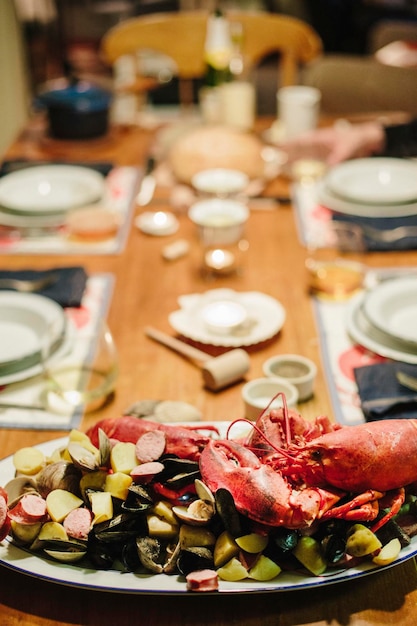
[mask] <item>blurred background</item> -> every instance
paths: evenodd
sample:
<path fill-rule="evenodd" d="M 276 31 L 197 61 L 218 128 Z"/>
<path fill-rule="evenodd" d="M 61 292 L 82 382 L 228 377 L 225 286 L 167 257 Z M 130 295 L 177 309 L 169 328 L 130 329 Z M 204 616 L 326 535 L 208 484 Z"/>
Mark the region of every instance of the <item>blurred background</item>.
<path fill-rule="evenodd" d="M 102 81 L 110 80 L 111 70 L 102 63 L 99 53 L 100 41 L 104 33 L 120 21 L 134 16 L 156 12 L 214 8 L 215 0 L 0 0 L 0 153 L 11 140 L 27 114 L 31 99 L 45 82 L 58 77 L 72 75 Z M 357 75 L 357 62 L 362 61 L 363 76 L 369 75 L 365 64 L 379 48 L 398 38 L 417 43 L 417 0 L 220 0 L 219 6 L 224 10 L 236 8 L 288 14 L 305 20 L 313 26 L 322 38 L 326 62 L 343 59 L 352 62 L 352 74 Z M 258 96 L 258 114 L 275 114 L 276 74 L 272 58 L 263 60 L 255 79 Z M 175 78 L 150 95 L 153 104 L 169 104 L 177 102 L 177 88 Z M 304 82 L 322 81 L 323 62 Z M 406 93 L 415 73 L 401 79 Z M 336 77 L 341 65 L 331 69 L 333 83 L 337 85 Z M 412 105 L 403 100 L 403 108 L 413 113 Z M 328 100 L 331 106 L 340 106 L 346 96 L 342 95 L 337 105 Z M 390 91 L 390 82 L 385 79 L 384 91 Z M 394 82 L 392 91 L 398 91 L 398 87 Z M 414 94 L 408 98 L 415 102 Z"/>

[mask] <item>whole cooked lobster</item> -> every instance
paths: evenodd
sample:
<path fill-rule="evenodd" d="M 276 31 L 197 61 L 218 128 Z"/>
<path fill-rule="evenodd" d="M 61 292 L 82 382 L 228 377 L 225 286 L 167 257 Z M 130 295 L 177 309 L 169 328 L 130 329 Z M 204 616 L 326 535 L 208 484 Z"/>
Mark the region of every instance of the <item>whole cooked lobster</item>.
<path fill-rule="evenodd" d="M 382 508 L 389 507 L 390 511 L 375 522 L 373 530 L 379 528 L 398 511 L 404 500 L 404 487 L 417 481 L 417 420 L 387 420 L 349 427 L 332 424 L 326 417 L 319 417 L 313 422 L 306 421 L 296 411 L 286 409 L 285 402 L 282 409 L 265 411 L 255 423 L 249 422 L 252 432 L 245 440 L 237 441 L 204 436 L 187 426 L 167 426 L 128 416 L 100 422 L 88 433 L 95 444 L 99 427 L 113 439 L 135 442 L 146 430 L 163 428 L 167 439 L 167 451 L 189 458 L 199 459 L 201 477 L 212 492 L 224 487 L 231 493 L 237 509 L 254 521 L 266 525 L 301 529 L 308 527 L 316 520 L 334 517 L 363 521 L 374 521 Z"/>

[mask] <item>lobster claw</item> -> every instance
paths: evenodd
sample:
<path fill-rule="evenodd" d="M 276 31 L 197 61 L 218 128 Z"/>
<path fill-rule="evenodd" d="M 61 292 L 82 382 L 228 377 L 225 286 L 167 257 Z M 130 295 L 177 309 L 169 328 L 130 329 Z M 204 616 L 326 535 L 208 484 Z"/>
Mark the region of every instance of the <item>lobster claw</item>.
<path fill-rule="evenodd" d="M 298 528 L 310 525 L 317 517 L 320 510 L 320 494 L 315 490 L 294 491 L 282 475 L 260 461 L 256 455 L 249 449 L 235 442 L 228 440 L 210 440 L 202 452 L 200 459 L 200 470 L 202 479 L 214 494 L 220 488 L 226 489 L 231 493 L 238 511 L 249 518 L 258 523 L 273 526 L 285 526 L 289 528 Z"/>

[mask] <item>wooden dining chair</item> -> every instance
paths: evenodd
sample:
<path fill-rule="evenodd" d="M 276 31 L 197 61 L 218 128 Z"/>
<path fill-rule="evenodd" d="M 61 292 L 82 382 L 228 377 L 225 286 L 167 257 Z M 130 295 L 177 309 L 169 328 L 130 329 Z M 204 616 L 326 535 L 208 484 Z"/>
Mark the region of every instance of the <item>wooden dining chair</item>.
<path fill-rule="evenodd" d="M 185 103 L 190 101 L 190 84 L 193 79 L 203 78 L 205 72 L 204 47 L 208 11 L 197 10 L 144 15 L 128 19 L 111 28 L 102 39 L 101 48 L 104 59 L 108 64 L 113 65 L 119 57 L 147 49 L 166 55 L 174 61 L 180 83 L 180 102 Z M 265 57 L 278 52 L 279 86 L 290 85 L 298 82 L 298 72 L 301 67 L 322 54 L 322 42 L 319 36 L 309 24 L 296 18 L 280 14 L 246 11 L 231 11 L 226 13 L 228 19 L 232 22 L 239 22 L 243 28 L 243 38 L 242 51 L 249 70 L 254 69 Z"/>

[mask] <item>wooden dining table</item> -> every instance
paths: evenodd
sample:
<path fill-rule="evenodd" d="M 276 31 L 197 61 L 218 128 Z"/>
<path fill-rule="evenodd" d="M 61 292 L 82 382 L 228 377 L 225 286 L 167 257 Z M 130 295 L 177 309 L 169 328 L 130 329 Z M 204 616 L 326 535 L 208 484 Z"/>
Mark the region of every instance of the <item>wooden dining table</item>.
<path fill-rule="evenodd" d="M 309 420 L 324 414 L 333 419 L 331 399 L 327 388 L 305 265 L 307 251 L 299 240 L 292 204 L 287 202 L 274 205 L 273 209 L 251 210 L 246 232 L 248 244 L 242 273 L 210 279 L 201 275 L 197 261 L 199 244 L 194 225 L 184 211 L 178 210 L 179 230 L 176 234 L 160 237 L 144 234 L 132 224 L 125 247 L 120 253 L 107 255 L 3 254 L 0 263 L 4 269 L 46 269 L 52 266 L 82 265 L 88 273 L 110 272 L 116 279 L 107 320 L 119 351 L 120 371 L 114 395 L 103 407 L 82 417 L 81 429 L 85 430 L 100 419 L 120 416 L 135 402 L 143 400 L 163 400 L 185 402 L 197 407 L 206 422 L 234 420 L 243 416 L 244 410 L 241 394 L 243 381 L 217 392 L 204 388 L 200 369 L 188 360 L 147 337 L 143 328 L 150 325 L 175 336 L 168 320 L 169 314 L 178 308 L 178 296 L 223 287 L 241 291 L 260 291 L 278 300 L 285 307 L 286 319 L 281 331 L 271 339 L 248 348 L 251 365 L 246 380 L 263 376 L 262 363 L 274 354 L 294 353 L 310 357 L 318 366 L 313 397 L 299 405 L 299 412 Z M 417 574 L 414 558 L 398 565 L 359 579 L 311 589 L 256 594 L 250 593 L 205 595 L 189 593 L 167 595 L 114 593 L 63 584 L 30 576 L 0 565 L 0 623 L 5 626 L 60 626 L 124 624 L 200 626 L 204 625 L 275 626 L 282 625 L 358 626 L 390 624 L 415 625 L 417 609 Z M 43 119 L 33 118 L 4 157 L 46 161 L 110 161 L 115 164 L 143 167 L 156 130 L 138 127 L 112 127 L 106 136 L 88 141 L 56 141 L 48 138 Z M 2 458 L 25 446 L 36 445 L 62 436 L 62 432 L 13 429 L 0 429 L 0 454 Z M 417 251 L 400 252 L 344 253 L 346 257 L 360 261 L 370 267 L 417 266 Z M 150 207 L 135 207 L 136 215 L 145 210 L 171 210 L 169 189 L 158 185 Z M 166 261 L 162 255 L 163 246 L 180 238 L 190 243 L 189 253 L 174 261 Z M 267 184 L 262 194 L 269 196 L 288 196 L 289 179 L 279 176 Z M 258 120 L 257 132 L 270 127 L 271 119 Z"/>

